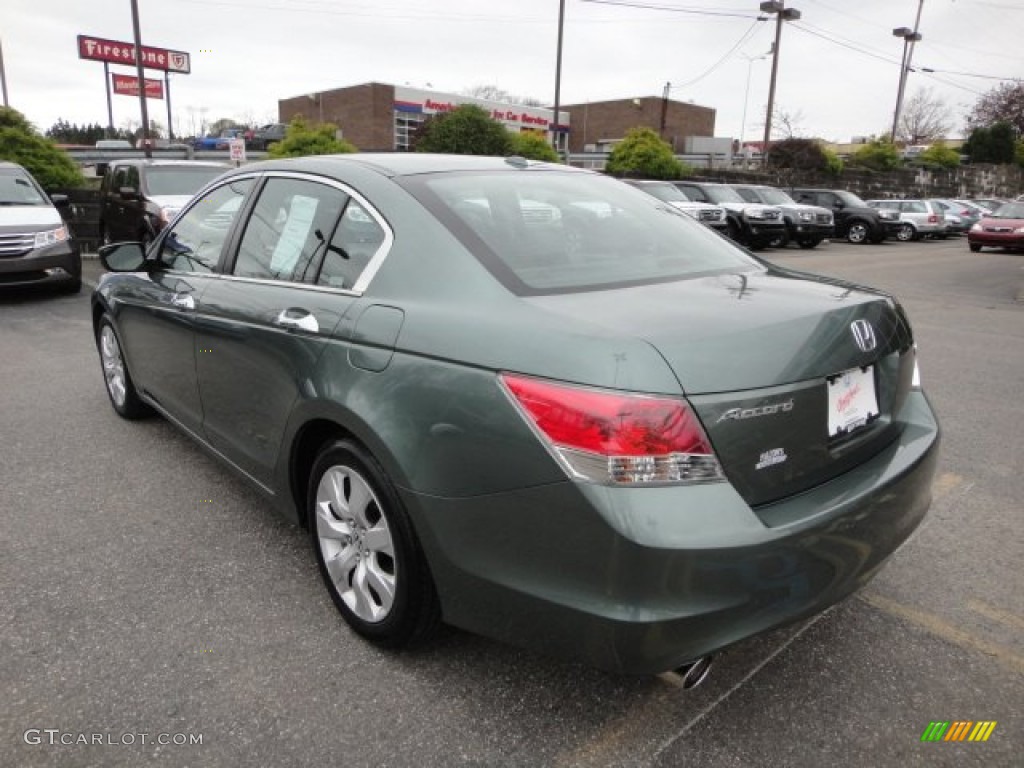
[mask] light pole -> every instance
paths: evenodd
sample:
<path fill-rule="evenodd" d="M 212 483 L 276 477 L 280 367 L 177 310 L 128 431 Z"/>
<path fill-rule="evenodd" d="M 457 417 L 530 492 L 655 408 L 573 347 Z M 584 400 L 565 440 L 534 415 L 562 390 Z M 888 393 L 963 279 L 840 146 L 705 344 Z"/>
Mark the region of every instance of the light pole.
<path fill-rule="evenodd" d="M 781 32 L 784 21 L 792 21 L 801 19 L 801 11 L 791 8 L 785 8 L 784 0 L 771 0 L 767 2 L 761 2 L 759 8 L 763 13 L 776 14 L 776 35 L 773 50 L 773 58 L 769 94 L 764 131 L 762 151 L 762 160 L 766 162 L 771 134 L 776 82 L 781 43 Z"/>
<path fill-rule="evenodd" d="M 743 153 L 744 145 L 745 128 L 747 120 L 747 110 L 749 98 L 749 92 L 752 70 L 752 64 L 756 61 L 763 60 L 773 52 L 771 50 L 758 56 L 750 56 L 742 55 L 748 62 L 748 71 L 746 79 L 744 102 L 739 142 L 740 152 Z"/>
<path fill-rule="evenodd" d="M 914 44 L 922 39 L 922 35 L 918 32 L 924 0 L 920 0 L 913 30 L 906 27 L 895 28 L 892 32 L 893 36 L 900 37 L 904 39 L 904 46 L 897 98 L 892 129 L 890 138 L 892 143 L 895 143 L 898 130 L 898 124 L 901 114 L 905 88 L 911 66 Z"/>
<path fill-rule="evenodd" d="M 560 101 L 560 92 L 564 22 L 565 0 L 560 0 L 559 9 L 556 62 L 554 105 L 554 114 L 552 124 L 552 144 L 561 159 L 562 153 L 559 145 Z"/>

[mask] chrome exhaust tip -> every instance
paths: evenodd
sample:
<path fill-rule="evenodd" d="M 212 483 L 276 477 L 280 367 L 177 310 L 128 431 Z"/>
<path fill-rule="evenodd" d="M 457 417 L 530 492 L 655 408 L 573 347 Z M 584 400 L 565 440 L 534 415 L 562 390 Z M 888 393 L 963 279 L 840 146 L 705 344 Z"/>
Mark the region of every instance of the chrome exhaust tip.
<path fill-rule="evenodd" d="M 714 657 L 709 655 L 701 658 L 689 664 L 679 667 L 675 671 L 682 679 L 682 687 L 685 689 L 691 689 L 700 685 L 705 681 L 709 674 L 711 669 Z"/>

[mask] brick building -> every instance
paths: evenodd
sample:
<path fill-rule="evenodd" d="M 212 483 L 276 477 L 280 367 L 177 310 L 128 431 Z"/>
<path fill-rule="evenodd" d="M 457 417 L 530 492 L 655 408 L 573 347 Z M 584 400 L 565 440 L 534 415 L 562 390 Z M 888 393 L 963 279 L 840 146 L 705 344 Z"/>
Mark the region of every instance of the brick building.
<path fill-rule="evenodd" d="M 279 100 L 279 120 L 285 124 L 298 114 L 311 123 L 330 123 L 339 127 L 344 138 L 363 151 L 408 151 L 410 136 L 429 115 L 452 110 L 462 104 L 477 104 L 511 131 L 539 131 L 548 134 L 554 114 L 550 109 L 497 102 L 456 94 L 451 94 L 380 83 L 368 83 L 359 85 L 297 96 Z M 563 147 L 567 141 L 569 114 L 562 110 L 561 142 Z"/>
<path fill-rule="evenodd" d="M 652 96 L 561 106 L 569 114 L 572 130 L 569 135 L 569 150 L 573 153 L 608 150 L 632 128 L 641 126 L 653 129 L 672 145 L 674 152 L 678 154 L 686 152 L 686 139 L 692 137 L 714 137 L 716 110 L 706 107 Z"/>

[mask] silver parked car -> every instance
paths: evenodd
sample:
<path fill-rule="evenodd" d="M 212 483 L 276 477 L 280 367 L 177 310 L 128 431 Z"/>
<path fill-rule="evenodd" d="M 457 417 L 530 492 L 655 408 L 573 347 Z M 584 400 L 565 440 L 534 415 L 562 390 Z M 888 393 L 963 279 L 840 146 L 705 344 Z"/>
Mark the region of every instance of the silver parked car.
<path fill-rule="evenodd" d="M 895 236 L 901 241 L 919 240 L 925 236 L 945 239 L 948 234 L 947 226 L 944 212 L 932 201 L 921 199 L 886 199 L 867 201 L 868 205 L 877 209 L 898 211 L 902 225 Z"/>

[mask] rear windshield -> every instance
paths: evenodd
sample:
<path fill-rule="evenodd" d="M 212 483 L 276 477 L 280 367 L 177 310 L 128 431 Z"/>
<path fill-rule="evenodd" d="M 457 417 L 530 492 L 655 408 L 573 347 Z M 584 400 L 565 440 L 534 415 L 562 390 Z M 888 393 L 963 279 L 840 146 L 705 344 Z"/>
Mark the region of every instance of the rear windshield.
<path fill-rule="evenodd" d="M 167 167 L 151 167 L 146 170 L 146 178 L 147 190 L 150 195 L 193 195 L 208 183 L 226 171 L 228 168 L 212 167 Z"/>
<path fill-rule="evenodd" d="M 29 205 L 49 205 L 44 195 L 32 179 L 20 170 L 0 170 L 0 205 L 10 206 Z"/>
<path fill-rule="evenodd" d="M 669 281 L 704 275 L 762 268 L 759 264 L 723 238 L 674 208 L 618 180 L 591 174 L 542 170 L 477 173 L 446 173 L 404 177 L 398 181 L 419 200 L 510 290 L 524 295 L 594 290 Z"/>

